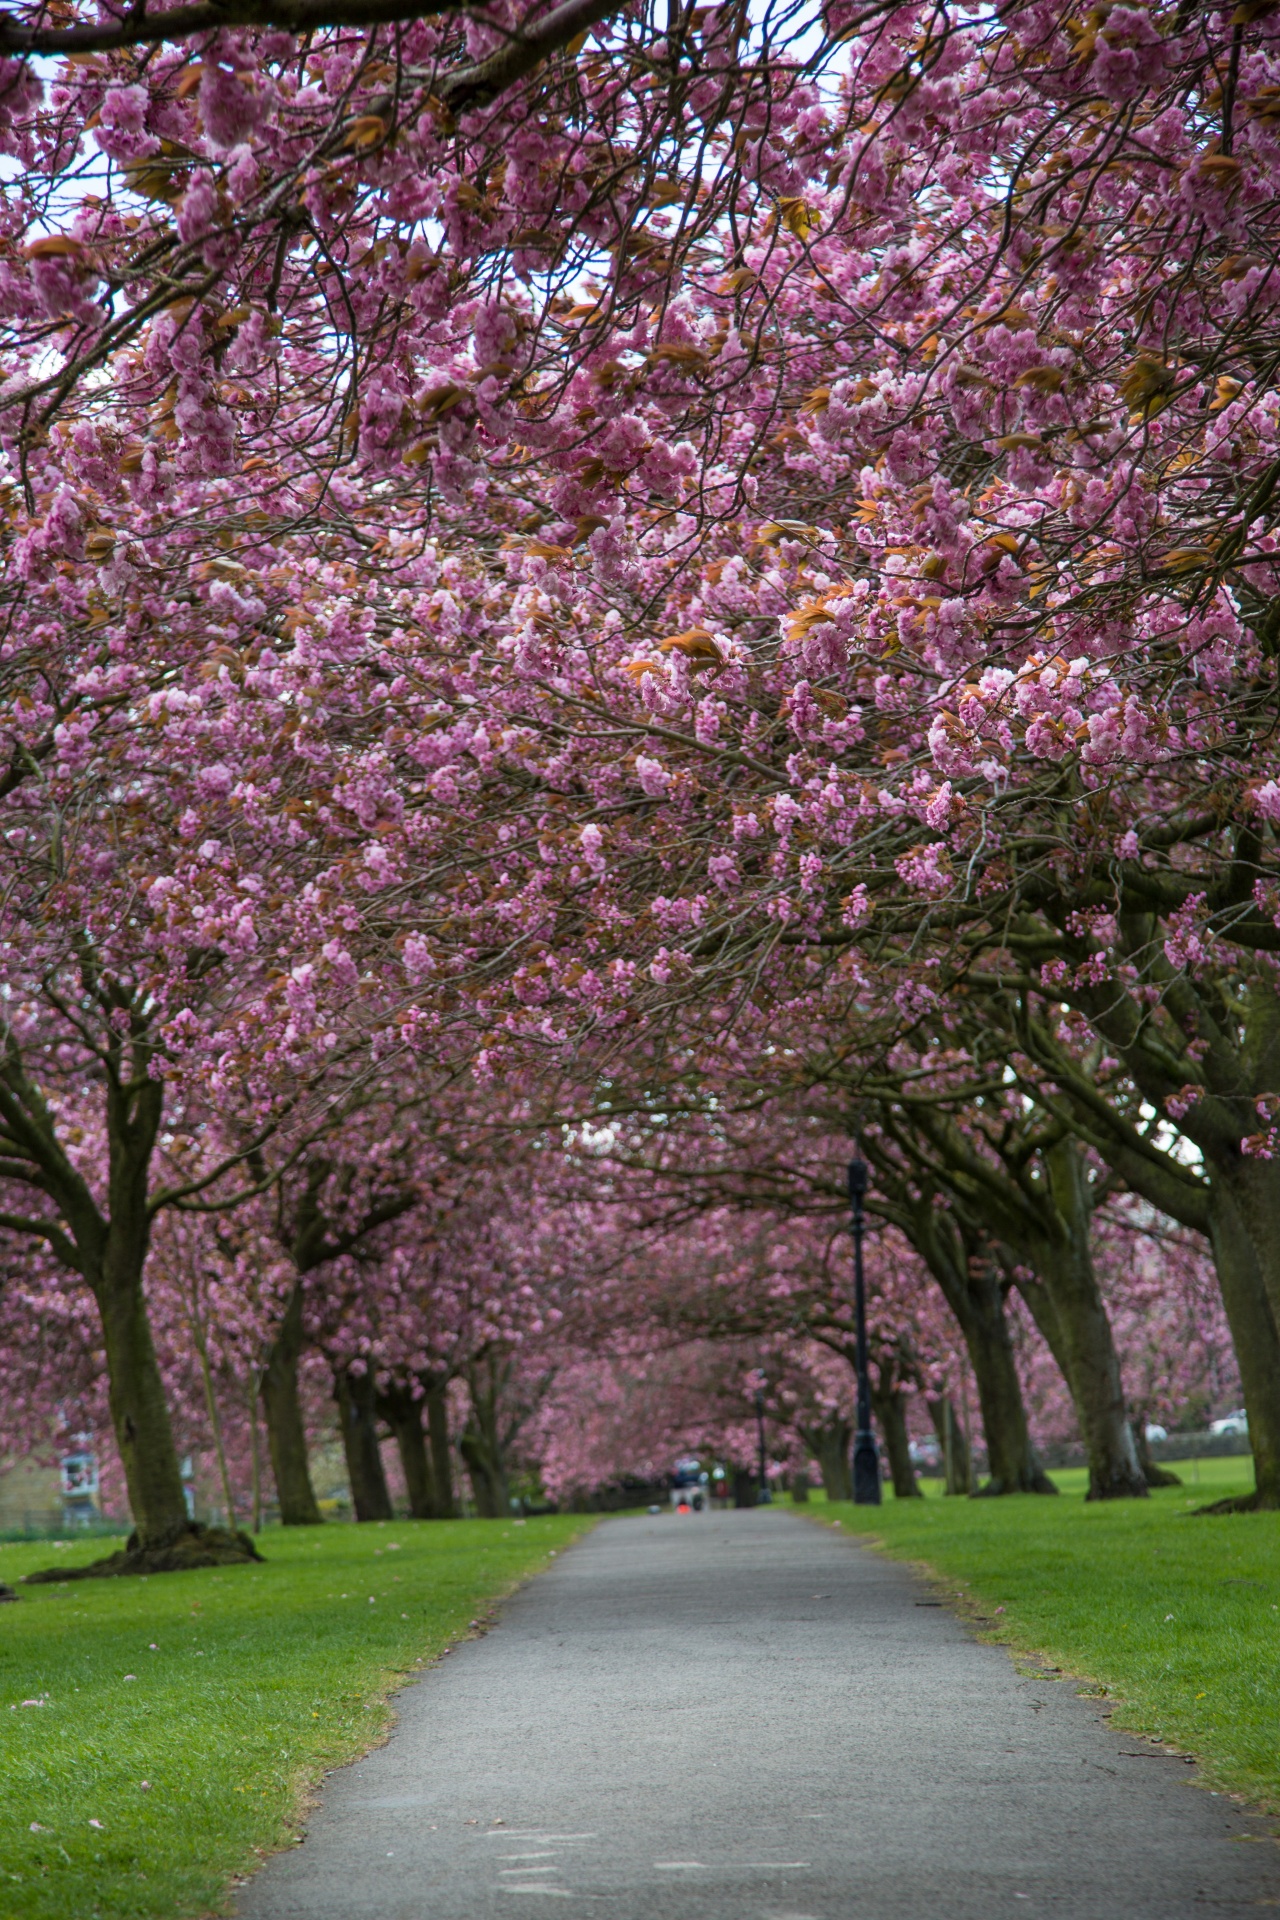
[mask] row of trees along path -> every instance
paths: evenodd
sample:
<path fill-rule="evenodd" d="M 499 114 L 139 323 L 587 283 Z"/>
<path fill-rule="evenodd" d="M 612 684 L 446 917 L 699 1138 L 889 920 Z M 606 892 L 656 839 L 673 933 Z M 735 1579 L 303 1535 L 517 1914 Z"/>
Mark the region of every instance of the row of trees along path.
<path fill-rule="evenodd" d="M 1099 1222 L 1211 1260 L 1239 1365 L 1261 1504 L 1280 1502 L 1280 1012 L 1276 765 L 1280 20 L 1264 8 L 1115 7 L 1080 20 L 1038 0 L 987 13 L 853 1 L 662 9 L 589 0 L 457 11 L 398 0 L 93 12 L 32 1 L 0 17 L 0 303 L 4 501 L 0 1175 L 10 1314 L 51 1293 L 105 1368 L 110 1420 L 143 1553 L 191 1543 L 158 1326 L 162 1271 L 192 1275 L 185 1321 L 211 1407 L 216 1360 L 264 1410 L 284 1517 L 311 1521 L 298 1367 L 328 1366 L 355 1488 L 373 1481 L 378 1420 L 402 1433 L 415 1499 L 447 1512 L 448 1381 L 469 1382 L 466 1459 L 498 1499 L 516 1350 L 584 1306 L 578 1279 L 616 1274 L 628 1208 L 650 1239 L 735 1215 L 833 1223 L 830 1165 L 856 1133 L 877 1164 L 879 1203 L 948 1302 L 974 1360 L 997 1487 L 1042 1487 L 1008 1358 L 1010 1301 L 1022 1302 L 1063 1372 L 1100 1498 L 1146 1488 L 1098 1267 Z M 848 1346 L 832 1289 L 803 1324 L 827 1353 Z M 735 1283 L 745 1330 L 765 1338 L 774 1291 Z M 542 1196 L 511 1252 L 511 1185 Z"/>

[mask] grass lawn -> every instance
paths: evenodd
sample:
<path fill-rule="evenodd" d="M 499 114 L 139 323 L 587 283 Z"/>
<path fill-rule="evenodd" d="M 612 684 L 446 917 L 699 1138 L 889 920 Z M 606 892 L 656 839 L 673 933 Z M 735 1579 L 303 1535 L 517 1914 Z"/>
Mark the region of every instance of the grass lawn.
<path fill-rule="evenodd" d="M 1019 1652 L 1039 1654 L 1067 1675 L 1116 1696 L 1115 1723 L 1198 1756 L 1214 1786 L 1237 1791 L 1280 1812 L 1280 1513 L 1195 1517 L 1195 1505 L 1252 1489 L 1252 1464 L 1247 1458 L 1174 1463 L 1185 1485 L 1156 1492 L 1147 1501 L 1086 1504 L 1084 1471 L 1052 1474 L 1065 1498 L 1020 1496 L 989 1500 L 944 1499 L 938 1482 L 926 1482 L 923 1501 L 895 1501 L 888 1489 L 882 1509 L 830 1508 L 847 1531 L 877 1536 L 888 1553 L 932 1568 L 945 1590 L 993 1636 Z"/>
<path fill-rule="evenodd" d="M 344 1524 L 264 1532 L 262 1566 L 23 1588 L 21 1601 L 0 1608 L 0 1920 L 108 1920 L 201 1914 L 221 1907 L 231 1876 L 251 1869 L 258 1855 L 288 1842 L 309 1789 L 324 1771 L 368 1750 L 391 1724 L 388 1693 L 482 1620 L 489 1607 L 592 1523 L 573 1515 L 495 1522 Z M 54 1549 L 49 1542 L 0 1545 L 0 1580 L 12 1583 L 38 1566 L 87 1562 L 113 1547 L 98 1539 Z"/>

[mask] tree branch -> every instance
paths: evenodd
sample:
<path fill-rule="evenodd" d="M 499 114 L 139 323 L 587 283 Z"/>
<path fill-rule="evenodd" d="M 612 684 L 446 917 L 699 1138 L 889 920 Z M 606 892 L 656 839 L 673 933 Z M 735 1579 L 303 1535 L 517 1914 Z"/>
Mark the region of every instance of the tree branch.
<path fill-rule="evenodd" d="M 547 15 L 527 31 L 521 30 L 508 43 L 480 63 L 454 71 L 438 88 L 439 99 L 452 111 L 459 112 L 487 105 L 550 55 L 619 10 L 621 0 L 564 0 Z"/>
<path fill-rule="evenodd" d="M 463 0 L 216 0 L 199 0 L 154 12 L 133 6 L 121 18 L 66 27 L 25 26 L 10 14 L 0 14 L 0 52 L 57 56 L 100 52 L 182 39 L 236 25 L 286 31 L 301 37 L 332 27 L 364 28 L 468 11 Z M 455 110 L 486 104 L 578 33 L 617 11 L 619 0 L 569 0 L 482 62 L 457 70 L 440 89 L 440 97 Z"/>
<path fill-rule="evenodd" d="M 0 1228 L 27 1236 L 43 1238 L 57 1259 L 72 1270 L 83 1275 L 84 1269 L 74 1242 L 61 1228 L 52 1223 L 35 1218 L 0 1211 Z"/>

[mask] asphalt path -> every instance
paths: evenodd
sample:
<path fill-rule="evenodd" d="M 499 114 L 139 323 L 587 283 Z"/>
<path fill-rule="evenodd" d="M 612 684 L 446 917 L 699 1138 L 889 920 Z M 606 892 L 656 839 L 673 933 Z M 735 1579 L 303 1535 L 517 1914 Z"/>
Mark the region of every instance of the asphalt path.
<path fill-rule="evenodd" d="M 327 1780 L 303 1845 L 272 1860 L 240 1895 L 241 1920 L 508 1920 L 548 1907 L 613 1920 L 1017 1920 L 1206 1920 L 1280 1906 L 1280 1855 L 1270 1825 L 1196 1785 L 1194 1768 L 1111 1728 L 1072 1682 L 1018 1674 L 1004 1650 L 980 1643 L 905 1570 L 785 1510 L 608 1520 L 505 1605 L 495 1630 L 462 1646 L 399 1697 L 399 1723 L 386 1746 Z"/>

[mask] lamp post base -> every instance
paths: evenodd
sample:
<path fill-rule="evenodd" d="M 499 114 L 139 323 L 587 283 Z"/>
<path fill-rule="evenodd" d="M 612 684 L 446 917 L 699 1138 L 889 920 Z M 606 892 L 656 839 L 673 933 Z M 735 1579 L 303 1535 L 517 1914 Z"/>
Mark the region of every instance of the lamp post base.
<path fill-rule="evenodd" d="M 882 1494 L 879 1455 L 872 1432 L 864 1429 L 856 1432 L 853 1450 L 853 1475 L 854 1503 L 861 1505 L 881 1505 Z"/>

